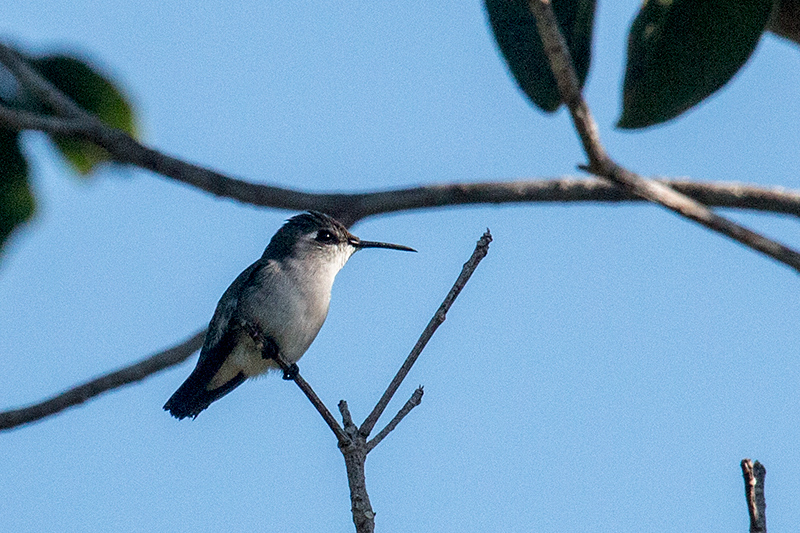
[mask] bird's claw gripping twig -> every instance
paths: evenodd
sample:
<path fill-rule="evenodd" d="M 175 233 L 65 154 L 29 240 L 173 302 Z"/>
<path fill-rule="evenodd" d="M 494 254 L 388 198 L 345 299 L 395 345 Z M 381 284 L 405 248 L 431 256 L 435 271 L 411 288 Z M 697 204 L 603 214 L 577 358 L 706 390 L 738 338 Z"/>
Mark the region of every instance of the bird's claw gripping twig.
<path fill-rule="evenodd" d="M 283 369 L 283 374 L 282 378 L 285 380 L 290 380 L 294 381 L 299 373 L 299 368 L 296 363 L 292 363 Z"/>

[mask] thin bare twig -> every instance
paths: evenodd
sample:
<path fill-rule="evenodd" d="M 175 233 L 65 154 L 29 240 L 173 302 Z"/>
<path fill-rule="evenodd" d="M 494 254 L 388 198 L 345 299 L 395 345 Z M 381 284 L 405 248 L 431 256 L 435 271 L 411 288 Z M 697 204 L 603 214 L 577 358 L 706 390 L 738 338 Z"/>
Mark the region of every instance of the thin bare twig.
<path fill-rule="evenodd" d="M 340 412 L 342 416 L 344 431 L 348 431 L 354 427 L 355 427 L 347 402 L 344 400 L 340 400 L 338 407 Z"/>
<path fill-rule="evenodd" d="M 364 437 L 368 437 L 380 417 L 385 410 L 393 396 L 436 330 L 446 320 L 446 314 L 482 259 L 486 256 L 492 238 L 488 229 L 478 241 L 471 257 L 464 265 L 461 273 L 448 294 L 435 314 L 431 319 L 412 350 L 376 405 L 360 427 L 360 432 Z"/>
<path fill-rule="evenodd" d="M 750 521 L 750 533 L 767 533 L 765 512 L 766 506 L 764 488 L 766 469 L 759 461 L 753 462 L 749 459 L 745 458 L 740 463 L 744 479 L 745 493 Z"/>
<path fill-rule="evenodd" d="M 390 432 L 394 430 L 397 426 L 414 407 L 420 405 L 424 393 L 422 385 L 417 388 L 409 399 L 388 424 L 373 438 L 366 443 L 367 453 L 368 453 L 378 445 Z"/>
<path fill-rule="evenodd" d="M 623 186 L 632 193 L 645 199 L 663 206 L 712 230 L 727 236 L 800 272 L 800 253 L 716 214 L 702 204 L 660 183 L 648 180 L 620 166 L 609 157 L 600 140 L 598 128 L 589 108 L 582 96 L 572 60 L 554 14 L 550 0 L 529 0 L 529 8 L 536 18 L 538 31 L 563 100 L 567 105 L 589 161 L 585 170 Z"/>
<path fill-rule="evenodd" d="M 407 373 L 437 328 L 445 319 L 448 310 L 488 250 L 491 237 L 488 229 L 478 242 L 475 250 L 442 304 L 423 332 L 420 338 L 385 392 L 360 428 L 354 425 L 346 402 L 342 400 L 339 405 L 345 427 L 345 431 L 352 439 L 347 445 L 339 445 L 345 460 L 351 499 L 351 510 L 357 533 L 374 533 L 374 514 L 366 488 L 365 465 L 367 454 L 379 444 L 421 400 L 423 393 L 422 387 L 417 388 L 412 396 L 383 430 L 370 441 L 366 442 L 369 434 Z"/>
<path fill-rule="evenodd" d="M 342 428 L 335 419 L 331 413 L 309 384 L 302 378 L 296 365 L 290 365 L 278 354 L 271 357 L 281 369 L 284 373 L 284 379 L 290 379 L 295 382 L 300 389 L 306 396 L 335 435 L 340 446 L 348 445 L 351 439 L 347 436 Z M 257 346 L 265 346 L 264 336 L 262 331 L 257 325 L 242 323 L 247 325 L 247 331 Z"/>
<path fill-rule="evenodd" d="M 5 430 L 36 421 L 60 412 L 68 408 L 82 403 L 107 391 L 142 380 L 151 375 L 166 368 L 183 362 L 201 347 L 205 336 L 204 329 L 180 344 L 119 370 L 106 374 L 81 385 L 75 387 L 39 403 L 22 408 L 7 411 L 0 413 L 0 430 Z"/>
<path fill-rule="evenodd" d="M 341 427 L 327 408 L 311 387 L 302 377 L 299 372 L 293 376 L 293 380 L 314 406 L 327 424 L 336 437 L 341 446 L 347 444 L 350 440 Z"/>

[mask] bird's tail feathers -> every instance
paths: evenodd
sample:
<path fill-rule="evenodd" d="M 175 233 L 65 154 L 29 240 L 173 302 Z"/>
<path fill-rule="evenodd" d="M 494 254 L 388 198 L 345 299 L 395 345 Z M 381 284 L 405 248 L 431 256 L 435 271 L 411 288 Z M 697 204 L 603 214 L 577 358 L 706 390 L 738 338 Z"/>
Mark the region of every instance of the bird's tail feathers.
<path fill-rule="evenodd" d="M 245 381 L 246 377 L 241 373 L 218 388 L 209 390 L 205 387 L 209 380 L 194 371 L 169 399 L 163 408 L 176 418 L 181 419 L 189 417 L 195 418 L 213 402 L 231 391 Z"/>

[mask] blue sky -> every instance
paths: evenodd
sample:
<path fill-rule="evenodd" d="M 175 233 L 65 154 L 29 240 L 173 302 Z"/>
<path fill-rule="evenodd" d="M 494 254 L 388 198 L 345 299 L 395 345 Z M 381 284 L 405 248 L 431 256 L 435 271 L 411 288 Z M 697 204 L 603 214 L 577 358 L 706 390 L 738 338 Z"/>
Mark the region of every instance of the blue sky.
<path fill-rule="evenodd" d="M 379 531 L 745 531 L 748 524 L 738 461 L 748 456 L 767 466 L 767 522 L 776 531 L 791 530 L 800 519 L 798 277 L 788 269 L 653 205 L 530 205 L 431 209 L 370 219 L 353 228 L 363 238 L 408 244 L 421 253 L 362 252 L 337 276 L 329 319 L 299 367 L 329 407 L 344 398 L 358 421 L 366 416 L 452 283 L 486 226 L 495 237 L 492 249 L 399 392 L 396 410 L 418 384 L 425 384 L 424 401 L 368 459 L 366 477 Z M 508 75 L 492 40 L 481 3 L 202 2 L 12 2 L 3 10 L 2 35 L 35 51 L 70 49 L 92 57 L 123 84 L 138 109 L 144 141 L 165 152 L 248 180 L 319 191 L 358 191 L 436 182 L 499 180 L 574 175 L 584 157 L 565 111 L 547 117 L 529 106 Z M 34 425 L 0 435 L 0 526 L 6 531 L 352 531 L 343 461 L 329 431 L 294 385 L 273 376 L 247 383 L 190 422 L 171 419 L 160 407 L 193 368 L 193 361 Z M 35 221 L 14 235 L 0 262 L 0 403 L 4 408 L 26 404 L 175 344 L 206 324 L 226 286 L 257 257 L 289 212 L 244 207 L 136 169 L 108 168 L 86 183 L 73 177 L 39 134 L 27 134 L 40 210 Z M 796 92 L 800 79 L 798 47 L 768 36 L 733 83 L 676 122 L 641 132 L 616 132 L 627 29 L 640 2 L 601 2 L 586 93 L 609 152 L 622 164 L 640 173 L 800 188 Z M 796 220 L 731 211 L 726 215 L 799 248 Z"/>

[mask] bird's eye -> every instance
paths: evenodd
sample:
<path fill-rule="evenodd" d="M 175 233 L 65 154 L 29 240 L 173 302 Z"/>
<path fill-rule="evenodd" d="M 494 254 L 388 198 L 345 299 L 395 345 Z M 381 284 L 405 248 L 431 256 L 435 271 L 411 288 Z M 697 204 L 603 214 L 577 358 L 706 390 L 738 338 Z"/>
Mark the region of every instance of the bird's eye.
<path fill-rule="evenodd" d="M 330 243 L 335 242 L 336 238 L 332 232 L 327 230 L 319 230 L 316 237 L 316 241 L 323 243 Z"/>

